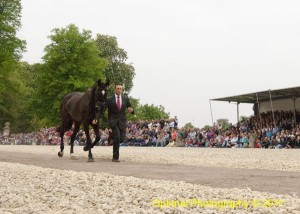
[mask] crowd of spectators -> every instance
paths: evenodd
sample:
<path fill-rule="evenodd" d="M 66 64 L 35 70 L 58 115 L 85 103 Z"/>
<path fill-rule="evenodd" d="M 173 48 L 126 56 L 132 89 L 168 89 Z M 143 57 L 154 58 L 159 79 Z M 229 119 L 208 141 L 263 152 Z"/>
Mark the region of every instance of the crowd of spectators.
<path fill-rule="evenodd" d="M 235 126 L 232 125 L 225 129 L 222 126 L 222 124 L 214 124 L 214 126 L 209 128 L 179 128 L 173 125 L 175 120 L 171 119 L 164 121 L 145 121 L 138 123 L 128 123 L 126 141 L 121 145 L 126 146 L 166 146 L 189 147 L 205 147 L 228 148 L 274 148 L 278 149 L 285 148 L 300 148 L 300 124 L 295 125 L 294 116 L 292 112 L 275 111 L 274 114 L 270 112 L 263 113 L 258 116 L 251 116 Z M 178 121 L 174 123 L 178 125 Z"/>
<path fill-rule="evenodd" d="M 33 145 L 31 144 L 40 145 L 56 145 L 60 143 L 60 138 L 54 127 L 50 128 L 44 128 L 39 131 L 30 133 L 24 133 L 10 134 L 9 137 L 4 137 L 0 134 L 0 144 L 4 144 L 23 145 Z"/>
<path fill-rule="evenodd" d="M 227 148 L 273 148 L 277 149 L 286 148 L 300 148 L 300 124 L 294 120 L 294 115 L 292 112 L 276 111 L 274 113 L 270 112 L 262 113 L 256 116 L 251 116 L 235 126 L 231 125 L 225 128 L 222 124 L 214 124 L 214 126 L 207 128 L 187 128 L 185 127 L 179 128 L 177 117 L 168 119 L 154 120 L 148 121 L 128 122 L 125 139 L 120 146 L 137 146 L 160 147 L 204 147 Z M 15 144 L 58 145 L 60 141 L 59 133 L 53 128 L 45 128 L 36 133 L 22 134 L 11 134 L 9 138 L 4 138 L 0 135 L 0 144 Z M 98 144 L 100 146 L 107 146 L 112 145 L 111 138 L 111 133 L 109 129 L 100 130 L 101 138 Z M 84 145 L 86 140 L 85 132 L 80 130 L 75 139 L 75 145 Z M 64 143 L 69 143 L 73 132 L 70 130 L 65 133 L 64 138 Z M 90 134 L 93 141 L 96 136 L 91 128 Z"/>

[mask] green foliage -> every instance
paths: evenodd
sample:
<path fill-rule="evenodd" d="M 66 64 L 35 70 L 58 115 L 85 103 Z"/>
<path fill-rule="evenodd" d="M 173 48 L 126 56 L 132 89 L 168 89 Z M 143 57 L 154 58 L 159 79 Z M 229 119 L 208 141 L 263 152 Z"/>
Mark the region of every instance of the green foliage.
<path fill-rule="evenodd" d="M 131 104 L 134 109 L 134 114 L 127 114 L 127 119 L 130 121 L 136 121 L 140 119 L 139 106 L 140 106 L 139 101 L 140 100 L 130 97 L 129 97 Z"/>
<path fill-rule="evenodd" d="M 37 108 L 36 114 L 41 118 L 44 118 L 46 125 L 56 125 L 59 121 L 59 107 L 63 97 L 67 94 L 74 91 L 82 92 L 93 86 L 96 80 L 100 79 L 104 80 L 103 72 L 106 65 L 106 60 L 99 58 L 100 53 L 93 39 L 90 31 L 84 30 L 81 33 L 76 25 L 70 24 L 66 28 L 54 29 L 49 37 L 51 39 L 51 43 L 45 49 L 46 53 L 43 58 L 45 63 L 40 66 L 36 66 L 37 80 L 37 90 L 35 104 Z"/>
<path fill-rule="evenodd" d="M 18 64 L 14 65 L 14 69 L 10 71 L 8 76 L 5 77 L 6 81 L 3 85 L 3 87 L 0 93 L 1 93 L 0 110 L 1 113 L 0 122 L 2 126 L 6 121 L 9 121 L 12 125 L 13 123 L 16 104 L 17 99 L 20 95 L 21 91 L 20 88 L 20 84 L 19 80 L 20 80 L 19 74 L 17 70 L 19 69 L 17 65 Z"/>
<path fill-rule="evenodd" d="M 218 126 L 220 127 L 222 131 L 224 131 L 230 128 L 230 124 L 228 120 L 229 119 L 217 119 Z"/>
<path fill-rule="evenodd" d="M 146 104 L 144 105 L 140 105 L 138 109 L 138 113 L 140 114 L 140 118 L 143 120 L 163 119 L 168 118 L 169 118 L 169 113 L 166 113 L 164 107 L 160 105 L 159 106 L 155 106 L 152 104 L 150 105 Z"/>
<path fill-rule="evenodd" d="M 16 93 L 15 96 L 16 99 L 13 106 L 12 106 L 11 110 L 14 114 L 14 122 L 12 123 L 12 127 L 15 132 L 25 132 L 29 131 L 33 128 L 31 124 L 32 113 L 31 100 L 33 92 L 34 89 L 31 87 L 30 83 L 33 79 L 33 77 L 31 67 L 28 63 L 19 63 L 19 70 L 16 79 L 15 79 L 18 84 L 19 93 Z"/>
<path fill-rule="evenodd" d="M 11 72 L 6 85 L 8 87 L 3 93 L 3 100 L 5 104 L 6 108 L 4 112 L 3 117 L 0 117 L 1 124 L 4 124 L 4 122 L 9 121 L 11 124 L 11 130 L 14 132 L 23 132 L 27 131 L 31 129 L 31 98 L 33 89 L 28 86 L 30 79 L 30 70 L 27 68 L 30 67 L 27 63 L 15 63 L 15 70 Z"/>
<path fill-rule="evenodd" d="M 240 120 L 238 120 L 242 123 L 245 123 L 243 122 L 247 121 L 248 117 L 246 116 L 240 116 Z"/>
<path fill-rule="evenodd" d="M 18 98 L 22 97 L 23 88 L 22 82 L 20 78 L 20 66 L 18 62 L 21 56 L 21 54 L 25 49 L 25 42 L 19 39 L 16 35 L 18 30 L 21 26 L 21 5 L 20 0 L 0 0 L 0 126 L 3 126 L 4 122 L 9 121 L 13 126 L 18 117 L 17 116 Z"/>
<path fill-rule="evenodd" d="M 188 128 L 192 129 L 195 128 L 193 124 L 190 122 L 186 123 L 184 126 L 184 128 Z"/>
<path fill-rule="evenodd" d="M 120 83 L 124 84 L 124 91 L 128 93 L 131 91 L 133 84 L 133 79 L 135 75 L 135 71 L 133 65 L 126 63 L 127 57 L 127 53 L 125 50 L 118 47 L 117 38 L 112 36 L 97 34 L 95 41 L 100 52 L 99 56 L 106 59 L 108 61 L 108 65 L 104 71 L 105 76 L 111 81 L 110 93 L 113 93 L 115 84 Z"/>
<path fill-rule="evenodd" d="M 160 105 L 158 106 L 156 106 L 152 104 L 150 105 L 146 104 L 144 105 L 140 104 L 138 99 L 130 98 L 131 103 L 134 109 L 135 113 L 134 115 L 131 114 L 127 115 L 128 120 L 132 121 L 145 120 L 152 120 L 165 119 L 170 117 L 170 114 L 166 112 L 164 107 Z"/>
<path fill-rule="evenodd" d="M 213 127 L 210 125 L 205 125 L 203 128 L 207 130 Z"/>
<path fill-rule="evenodd" d="M 0 0 L 0 65 L 7 60 L 13 60 L 17 61 L 20 59 L 21 55 L 25 48 L 25 42 L 17 38 L 16 34 L 18 30 L 21 26 L 21 0 Z"/>

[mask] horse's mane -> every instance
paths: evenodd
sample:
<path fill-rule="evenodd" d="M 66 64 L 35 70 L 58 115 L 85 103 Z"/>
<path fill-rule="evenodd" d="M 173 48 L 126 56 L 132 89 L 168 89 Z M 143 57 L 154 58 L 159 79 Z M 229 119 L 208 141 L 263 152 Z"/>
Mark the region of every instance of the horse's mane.
<path fill-rule="evenodd" d="M 95 110 L 95 104 L 96 100 L 95 98 L 96 84 L 95 84 L 90 91 L 91 94 L 89 104 L 89 112 L 94 112 Z"/>

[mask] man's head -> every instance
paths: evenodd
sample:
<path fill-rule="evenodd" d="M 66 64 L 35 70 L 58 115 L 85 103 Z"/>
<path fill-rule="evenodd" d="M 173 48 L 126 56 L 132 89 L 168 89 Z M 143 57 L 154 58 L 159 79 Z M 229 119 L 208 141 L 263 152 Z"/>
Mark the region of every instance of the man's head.
<path fill-rule="evenodd" d="M 121 95 L 123 90 L 123 85 L 119 83 L 115 85 L 115 90 L 114 91 L 116 95 Z"/>

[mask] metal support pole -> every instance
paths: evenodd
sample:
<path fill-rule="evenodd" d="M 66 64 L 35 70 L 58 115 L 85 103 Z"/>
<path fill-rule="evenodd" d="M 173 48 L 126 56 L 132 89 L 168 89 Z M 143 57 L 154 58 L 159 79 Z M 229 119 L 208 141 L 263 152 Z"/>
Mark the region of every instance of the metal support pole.
<path fill-rule="evenodd" d="M 241 103 L 237 102 L 237 125 L 239 128 L 240 123 L 239 125 L 239 104 Z"/>
<path fill-rule="evenodd" d="M 258 108 L 258 112 L 260 120 L 260 125 L 261 127 L 259 128 L 262 128 L 262 121 L 260 111 L 260 105 L 258 95 L 258 93 L 256 93 L 257 100 Z"/>
<path fill-rule="evenodd" d="M 293 97 L 293 101 L 294 113 L 293 111 L 294 115 L 294 122 L 295 128 L 297 126 L 296 117 L 296 104 L 295 103 L 296 99 L 297 98 Z"/>
<path fill-rule="evenodd" d="M 271 107 L 272 111 L 273 121 L 273 125 L 275 121 L 274 115 L 273 102 L 272 101 L 271 90 L 269 90 L 270 98 Z"/>
<path fill-rule="evenodd" d="M 210 106 L 211 115 L 212 123 L 212 127 L 214 125 L 213 122 L 213 116 L 211 104 L 211 100 L 209 100 Z"/>

